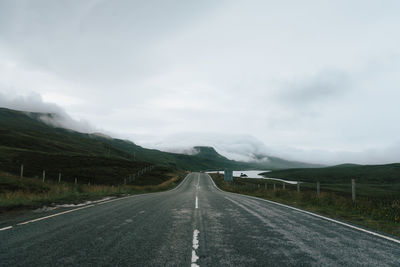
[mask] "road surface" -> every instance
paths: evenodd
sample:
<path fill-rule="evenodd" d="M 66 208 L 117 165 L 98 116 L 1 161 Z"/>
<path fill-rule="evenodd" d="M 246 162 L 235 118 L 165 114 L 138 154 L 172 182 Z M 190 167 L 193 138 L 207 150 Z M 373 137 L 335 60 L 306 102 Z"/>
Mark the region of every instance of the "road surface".
<path fill-rule="evenodd" d="M 15 224 L 0 230 L 0 266 L 300 266 L 400 266 L 400 244 L 392 241 L 305 213 L 250 197 L 223 192 L 216 188 L 208 175 L 203 173 L 192 173 L 173 191 L 134 196 L 82 207 L 62 214 L 53 214 L 35 221 L 21 221 L 19 225 Z"/>

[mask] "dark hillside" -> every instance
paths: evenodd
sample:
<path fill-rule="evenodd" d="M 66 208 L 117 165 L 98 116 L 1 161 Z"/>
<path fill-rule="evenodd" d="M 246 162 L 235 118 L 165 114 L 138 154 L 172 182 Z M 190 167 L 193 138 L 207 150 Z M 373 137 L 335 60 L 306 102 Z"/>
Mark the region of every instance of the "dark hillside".
<path fill-rule="evenodd" d="M 171 169 L 194 170 L 214 170 L 228 168 L 236 170 L 247 169 L 270 169 L 313 166 L 302 163 L 286 161 L 278 158 L 270 157 L 270 161 L 258 162 L 240 162 L 227 159 L 219 154 L 211 147 L 194 147 L 199 153 L 191 155 L 164 152 L 153 149 L 147 149 L 137 145 L 130 141 L 111 138 L 101 134 L 87 134 L 53 126 L 45 122 L 58 120 L 58 115 L 52 114 L 32 113 L 0 108 L 0 170 L 18 174 L 20 165 L 24 163 L 26 176 L 41 176 L 42 170 L 46 170 L 48 179 L 54 179 L 60 171 L 66 180 L 74 180 L 76 176 L 79 181 L 85 182 L 108 183 L 121 183 L 128 175 L 136 173 L 145 166 L 154 165 L 161 166 Z"/>
<path fill-rule="evenodd" d="M 314 182 L 318 181 L 322 182 L 333 183 L 347 182 L 351 179 L 357 179 L 358 182 L 368 183 L 368 182 L 391 183 L 400 183 L 400 163 L 392 163 L 394 164 L 378 165 L 368 165 L 346 164 L 336 166 L 321 168 L 294 169 L 273 171 L 273 172 L 264 173 L 264 176 L 291 180 L 298 180 L 306 182 Z"/>

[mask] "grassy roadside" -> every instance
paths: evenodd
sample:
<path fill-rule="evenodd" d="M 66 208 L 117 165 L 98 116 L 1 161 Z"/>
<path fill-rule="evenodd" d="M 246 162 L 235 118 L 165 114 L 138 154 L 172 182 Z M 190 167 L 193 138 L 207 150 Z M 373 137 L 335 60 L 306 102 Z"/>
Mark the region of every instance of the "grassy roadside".
<path fill-rule="evenodd" d="M 350 196 L 341 192 L 336 192 L 332 190 L 321 193 L 320 197 L 317 196 L 315 191 L 307 190 L 297 192 L 294 186 L 286 186 L 286 188 L 278 187 L 274 190 L 272 181 L 264 181 L 267 185 L 267 190 L 262 183 L 259 188 L 257 181 L 245 182 L 241 179 L 230 183 L 225 182 L 222 175 L 215 174 L 211 174 L 211 176 L 218 187 L 225 191 L 249 195 L 266 199 L 281 203 L 313 212 L 333 218 L 364 226 L 379 231 L 400 237 L 400 200 L 395 198 L 375 197 L 368 197 L 364 196 L 358 197 L 356 203 L 353 203 Z"/>
<path fill-rule="evenodd" d="M 100 199 L 107 196 L 119 196 L 163 191 L 171 189 L 175 187 L 184 177 L 184 172 L 174 172 L 166 174 L 169 177 L 163 182 L 156 185 L 122 185 L 118 186 L 77 184 L 69 183 L 57 183 L 53 181 L 48 181 L 44 183 L 39 179 L 33 178 L 21 178 L 5 173 L 0 173 L 0 213 L 11 210 L 29 208 L 37 208 L 46 205 L 77 203 L 87 200 L 91 200 Z"/>

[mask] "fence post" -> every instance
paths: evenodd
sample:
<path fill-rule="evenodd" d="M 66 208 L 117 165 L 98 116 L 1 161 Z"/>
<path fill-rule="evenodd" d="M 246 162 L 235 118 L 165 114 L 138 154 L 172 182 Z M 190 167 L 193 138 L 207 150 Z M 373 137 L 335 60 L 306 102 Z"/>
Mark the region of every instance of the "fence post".
<path fill-rule="evenodd" d="M 256 184 L 258 185 L 258 188 L 260 188 L 260 184 Z"/>
<path fill-rule="evenodd" d="M 45 170 L 43 170 L 42 178 L 42 182 L 46 181 L 45 180 Z"/>
<path fill-rule="evenodd" d="M 21 164 L 20 174 L 20 178 L 23 178 L 24 166 L 25 165 Z"/>
<path fill-rule="evenodd" d="M 124 178 L 124 185 L 128 184 L 127 183 L 127 179 L 125 178 Z"/>
<path fill-rule="evenodd" d="M 276 185 L 277 184 L 273 183 L 273 188 L 274 192 L 276 189 Z"/>
<path fill-rule="evenodd" d="M 300 192 L 300 184 L 298 180 L 297 183 L 297 192 Z"/>
<path fill-rule="evenodd" d="M 283 181 L 282 186 L 283 190 L 285 190 L 285 183 Z"/>
<path fill-rule="evenodd" d="M 265 189 L 267 189 L 267 183 L 264 184 Z"/>
<path fill-rule="evenodd" d="M 58 183 L 62 182 L 61 181 L 61 173 L 59 173 L 58 176 Z"/>
<path fill-rule="evenodd" d="M 321 182 L 317 181 L 317 197 L 320 197 L 320 183 Z"/>
<path fill-rule="evenodd" d="M 77 178 L 75 176 L 75 184 L 77 184 Z"/>
<path fill-rule="evenodd" d="M 356 200 L 356 190 L 355 185 L 356 187 L 355 183 L 355 179 L 351 179 L 352 189 L 352 201 L 355 202 Z"/>

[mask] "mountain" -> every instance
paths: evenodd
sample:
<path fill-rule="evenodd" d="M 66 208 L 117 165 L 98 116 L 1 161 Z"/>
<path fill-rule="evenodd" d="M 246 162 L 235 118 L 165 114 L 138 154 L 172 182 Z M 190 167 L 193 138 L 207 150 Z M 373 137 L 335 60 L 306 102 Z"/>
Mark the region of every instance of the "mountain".
<path fill-rule="evenodd" d="M 155 165 L 171 169 L 200 170 L 212 170 L 228 168 L 237 170 L 254 168 L 269 169 L 301 167 L 309 167 L 313 166 L 302 163 L 287 161 L 269 156 L 267 161 L 249 162 L 240 162 L 228 159 L 219 154 L 211 147 L 195 147 L 196 154 L 192 155 L 165 152 L 153 149 L 147 149 L 127 140 L 116 139 L 101 133 L 82 133 L 59 127 L 57 123 L 58 114 L 50 114 L 26 112 L 0 108 L 0 170 L 18 174 L 21 164 L 24 164 L 26 176 L 41 176 L 42 170 L 46 170 L 46 176 L 55 178 L 61 171 L 65 180 L 73 180 L 76 176 L 82 181 L 89 181 L 101 183 L 112 183 L 116 180 L 120 181 L 126 177 L 149 165 Z"/>
<path fill-rule="evenodd" d="M 200 146 L 196 146 L 193 148 L 197 157 L 206 158 L 211 158 L 223 160 L 228 160 L 227 158 L 217 153 L 215 149 L 212 147 Z"/>

